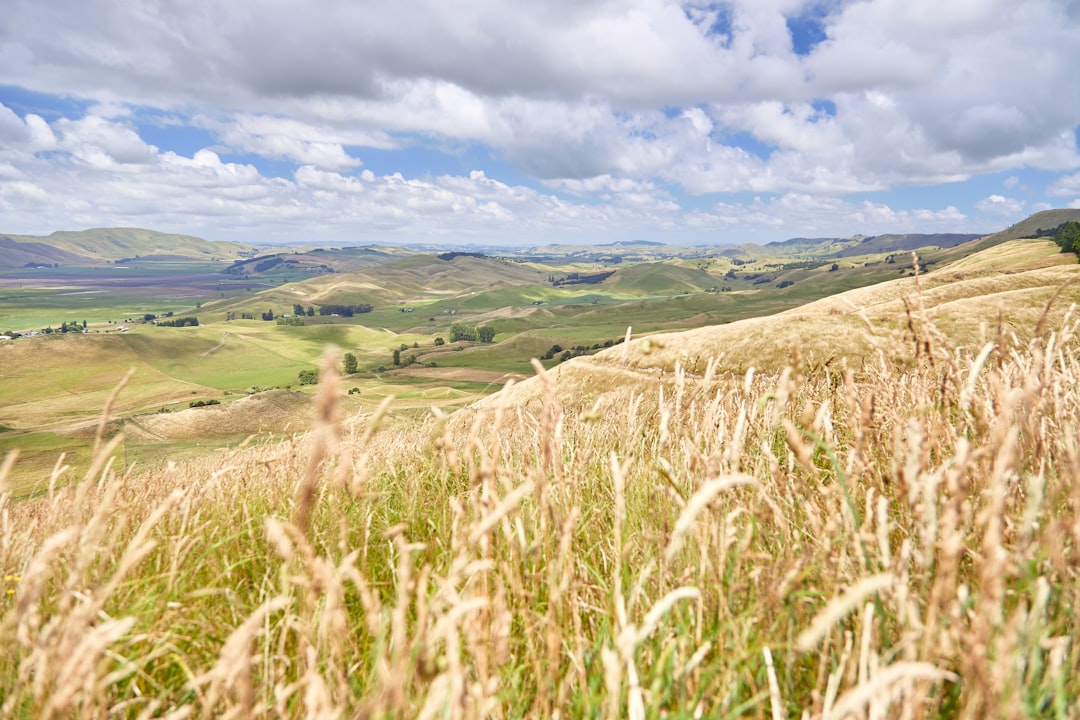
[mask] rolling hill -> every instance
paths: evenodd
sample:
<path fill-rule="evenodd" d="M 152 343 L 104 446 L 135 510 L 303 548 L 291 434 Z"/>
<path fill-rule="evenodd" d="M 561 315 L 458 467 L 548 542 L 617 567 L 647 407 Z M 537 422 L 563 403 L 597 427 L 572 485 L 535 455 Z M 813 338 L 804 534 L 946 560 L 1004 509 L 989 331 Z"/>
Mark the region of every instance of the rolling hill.
<path fill-rule="evenodd" d="M 143 259 L 216 260 L 227 261 L 253 255 L 257 246 L 244 243 L 211 241 L 192 236 L 166 233 L 136 228 L 98 228 L 80 231 L 58 231 L 44 237 L 13 235 L 0 235 L 0 268 L 22 267 L 31 264 L 98 264 L 136 257 Z"/>
<path fill-rule="evenodd" d="M 344 272 L 321 276 L 266 291 L 248 300 L 248 304 L 285 303 L 360 303 L 384 304 L 402 303 L 422 296 L 443 295 L 449 297 L 472 292 L 479 288 L 490 289 L 502 287 L 541 284 L 547 279 L 547 273 L 530 265 L 491 258 L 460 254 L 449 254 L 449 256 L 427 255 L 408 256 L 354 272 Z"/>
<path fill-rule="evenodd" d="M 658 378 L 670 377 L 677 368 L 695 375 L 705 374 L 710 358 L 715 360 L 713 372 L 741 376 L 751 369 L 776 373 L 797 357 L 806 367 L 858 368 L 867 363 L 910 363 L 917 353 L 950 351 L 976 355 L 982 345 L 1003 335 L 1024 340 L 1039 331 L 1057 328 L 1072 304 L 1080 303 L 1080 268 L 1075 255 L 1061 253 L 1053 242 L 1043 239 L 1008 240 L 917 277 L 904 277 L 836 294 L 777 314 L 677 332 L 652 334 L 591 356 L 573 359 L 552 370 L 561 399 L 574 404 L 590 404 L 609 392 L 621 396 L 655 386 Z M 531 379 L 514 388 L 510 403 L 527 404 L 543 397 L 543 384 Z"/>
<path fill-rule="evenodd" d="M 618 294 L 633 296 L 666 295 L 691 292 L 702 292 L 719 285 L 719 279 L 702 270 L 663 263 L 639 263 L 618 269 L 612 277 L 602 283 L 604 288 Z"/>
<path fill-rule="evenodd" d="M 1074 221 L 1080 221 L 1080 209 L 1053 209 L 1039 212 L 999 232 L 987 236 L 974 243 L 979 250 L 1010 240 L 1039 237 L 1067 222 Z"/>

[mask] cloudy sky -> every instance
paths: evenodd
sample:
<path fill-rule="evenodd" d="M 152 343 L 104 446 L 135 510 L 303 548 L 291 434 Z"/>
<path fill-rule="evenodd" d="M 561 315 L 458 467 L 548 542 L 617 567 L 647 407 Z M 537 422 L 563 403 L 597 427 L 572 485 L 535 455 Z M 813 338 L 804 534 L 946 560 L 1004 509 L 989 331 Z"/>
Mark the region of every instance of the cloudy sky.
<path fill-rule="evenodd" d="M 573 243 L 641 239 L 681 243 L 721 243 L 891 232 L 993 231 L 1045 207 L 1080 207 L 1080 0 L 735 0 L 724 2 L 633 0 L 5 0 L 0 29 L 0 232 L 36 234 L 98 226 L 137 226 L 220 239 L 298 243 L 386 242 Z"/>

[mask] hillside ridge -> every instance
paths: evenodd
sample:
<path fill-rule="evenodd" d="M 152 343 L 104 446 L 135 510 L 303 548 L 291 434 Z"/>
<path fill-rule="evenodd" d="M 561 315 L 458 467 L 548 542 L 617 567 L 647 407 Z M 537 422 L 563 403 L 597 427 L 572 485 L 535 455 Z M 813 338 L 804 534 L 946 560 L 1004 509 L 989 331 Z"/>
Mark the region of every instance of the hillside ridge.
<path fill-rule="evenodd" d="M 256 246 L 246 243 L 207 240 L 199 237 L 131 227 L 114 227 L 69 231 L 56 231 L 47 236 L 0 234 L 0 247 L 6 251 L 0 256 L 0 267 L 24 267 L 36 264 L 48 265 L 97 264 L 120 261 L 137 257 L 141 259 L 214 260 L 234 260 L 254 254 Z"/>

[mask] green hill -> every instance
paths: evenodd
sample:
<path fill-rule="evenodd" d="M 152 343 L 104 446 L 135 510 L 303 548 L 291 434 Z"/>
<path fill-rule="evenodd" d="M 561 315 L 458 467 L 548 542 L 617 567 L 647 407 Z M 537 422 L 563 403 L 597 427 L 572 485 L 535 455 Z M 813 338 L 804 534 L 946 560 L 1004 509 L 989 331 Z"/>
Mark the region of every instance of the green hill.
<path fill-rule="evenodd" d="M 608 393 L 623 394 L 655 385 L 657 379 L 679 367 L 691 373 L 703 373 L 710 358 L 716 360 L 715 371 L 743 375 L 749 368 L 777 373 L 795 356 L 811 367 L 858 368 L 872 362 L 900 362 L 911 355 L 916 340 L 933 348 L 944 340 L 973 352 L 1000 333 L 1024 341 L 1032 337 L 1045 311 L 1044 327 L 1059 327 L 1071 304 L 1080 302 L 1080 267 L 1074 255 L 1061 253 L 1053 242 L 1043 239 L 1009 240 L 963 257 L 917 278 L 908 276 L 838 293 L 777 314 L 640 337 L 625 345 L 564 363 L 555 370 L 560 395 L 568 402 L 590 401 Z M 543 386 L 532 379 L 514 388 L 514 403 L 528 403 L 542 396 Z"/>
<path fill-rule="evenodd" d="M 435 294 L 449 297 L 482 289 L 539 284 L 545 281 L 547 274 L 529 265 L 484 257 L 456 255 L 446 260 L 434 255 L 417 255 L 391 261 L 359 271 L 322 276 L 261 293 L 256 298 L 256 304 L 267 301 L 314 303 L 342 303 L 363 302 L 386 304 L 404 302 L 410 299 Z"/>
<path fill-rule="evenodd" d="M 720 285 L 719 279 L 701 270 L 664 263 L 641 263 L 621 268 L 610 278 L 602 284 L 605 289 L 620 294 L 632 296 L 666 295 L 690 292 L 701 292 Z"/>
<path fill-rule="evenodd" d="M 977 241 L 974 246 L 979 249 L 984 249 L 1011 240 L 1044 236 L 1049 231 L 1064 223 L 1072 221 L 1080 221 L 1080 209 L 1053 209 L 1039 212 L 1019 222 L 1000 232 L 989 235 Z"/>
<path fill-rule="evenodd" d="M 227 261 L 249 256 L 255 252 L 256 246 L 244 243 L 212 241 L 188 235 L 172 234 L 137 228 L 98 228 L 79 231 L 58 231 L 44 237 L 12 235 L 0 236 L 0 245 L 5 251 L 0 258 L 0 267 L 20 267 L 29 263 L 94 264 L 137 257 L 144 259 L 218 260 Z"/>

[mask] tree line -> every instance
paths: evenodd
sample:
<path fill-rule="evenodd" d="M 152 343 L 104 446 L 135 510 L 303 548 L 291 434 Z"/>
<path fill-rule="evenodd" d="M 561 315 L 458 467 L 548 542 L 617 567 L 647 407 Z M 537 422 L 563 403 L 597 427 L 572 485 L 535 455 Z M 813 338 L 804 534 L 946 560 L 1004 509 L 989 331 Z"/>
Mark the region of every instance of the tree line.
<path fill-rule="evenodd" d="M 496 332 L 491 325 L 478 326 L 474 326 L 463 323 L 452 323 L 450 342 L 465 341 L 487 343 L 493 343 Z"/>

